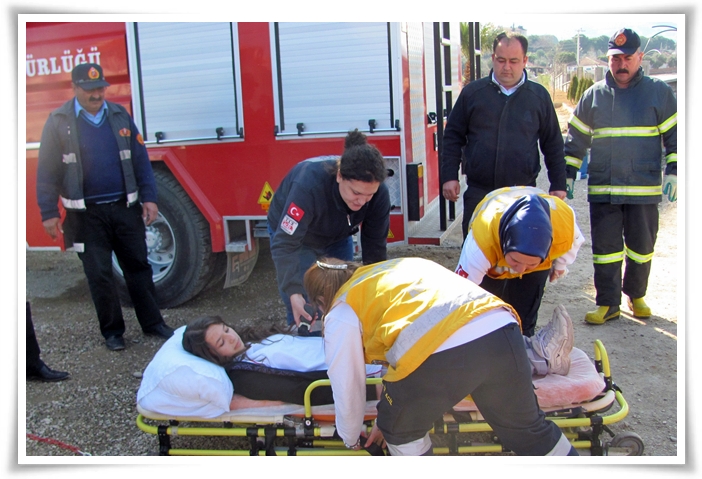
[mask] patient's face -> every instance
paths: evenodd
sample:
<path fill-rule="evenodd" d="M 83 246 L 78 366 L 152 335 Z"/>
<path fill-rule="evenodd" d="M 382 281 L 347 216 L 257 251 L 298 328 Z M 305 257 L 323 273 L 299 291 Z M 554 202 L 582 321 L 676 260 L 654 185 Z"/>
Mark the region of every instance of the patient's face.
<path fill-rule="evenodd" d="M 220 356 L 229 358 L 234 357 L 243 352 L 246 348 L 240 337 L 235 331 L 224 324 L 215 324 L 208 327 L 205 336 L 206 343 Z"/>

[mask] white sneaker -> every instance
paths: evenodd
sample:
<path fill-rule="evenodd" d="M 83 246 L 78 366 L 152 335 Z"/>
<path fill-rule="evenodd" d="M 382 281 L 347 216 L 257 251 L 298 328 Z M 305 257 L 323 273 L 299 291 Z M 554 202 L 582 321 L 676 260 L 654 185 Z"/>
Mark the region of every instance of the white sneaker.
<path fill-rule="evenodd" d="M 531 339 L 532 347 L 536 353 L 548 362 L 550 374 L 567 375 L 570 367 L 570 353 L 573 347 L 574 337 L 572 321 L 563 305 L 560 305 L 555 308 L 551 321 L 544 327 L 539 330 Z"/>

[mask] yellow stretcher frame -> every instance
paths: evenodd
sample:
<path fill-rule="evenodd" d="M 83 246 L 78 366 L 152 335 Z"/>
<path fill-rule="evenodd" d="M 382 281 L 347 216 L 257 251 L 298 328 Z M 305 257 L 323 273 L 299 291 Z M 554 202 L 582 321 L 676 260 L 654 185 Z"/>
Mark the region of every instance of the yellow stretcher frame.
<path fill-rule="evenodd" d="M 137 427 L 145 433 L 157 436 L 159 440 L 159 455 L 184 456 L 239 456 L 262 455 L 335 456 L 369 455 L 365 450 L 355 451 L 346 449 L 341 440 L 333 438 L 335 428 L 332 422 L 320 422 L 313 417 L 310 402 L 311 393 L 316 387 L 330 386 L 330 380 L 318 380 L 311 384 L 305 393 L 304 418 L 288 418 L 284 423 L 272 424 L 241 424 L 223 423 L 221 419 L 188 419 L 194 426 L 182 426 L 182 421 L 151 419 L 139 413 L 136 420 Z M 588 450 L 591 455 L 643 455 L 644 443 L 637 434 L 630 432 L 614 434 L 608 426 L 624 419 L 629 414 L 629 407 L 621 391 L 612 381 L 609 361 L 604 346 L 600 340 L 594 342 L 595 368 L 604 377 L 605 387 L 601 394 L 588 403 L 546 412 L 547 418 L 559 426 L 575 449 Z M 489 454 L 501 454 L 510 452 L 499 443 L 499 439 L 493 435 L 491 443 L 477 443 L 466 441 L 466 436 L 475 433 L 491 433 L 492 429 L 477 412 L 446 414 L 442 420 L 436 422 L 429 434 L 449 445 L 433 447 L 434 455 Z M 170 439 L 177 436 L 231 437 L 248 438 L 250 449 L 194 449 L 172 448 Z M 368 378 L 366 384 L 382 384 L 382 378 Z M 616 400 L 618 408 L 610 414 L 602 415 L 610 410 Z M 605 432 L 610 436 L 609 441 L 604 441 L 599 437 Z M 199 425 L 220 422 L 218 427 Z M 372 423 L 370 419 L 366 422 L 369 433 Z M 281 444 L 280 438 L 287 439 L 287 446 Z"/>

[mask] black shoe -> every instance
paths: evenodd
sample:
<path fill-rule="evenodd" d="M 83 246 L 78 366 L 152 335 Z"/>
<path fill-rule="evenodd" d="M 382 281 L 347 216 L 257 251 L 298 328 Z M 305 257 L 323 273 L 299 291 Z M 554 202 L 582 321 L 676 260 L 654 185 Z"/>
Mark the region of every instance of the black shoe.
<path fill-rule="evenodd" d="M 48 382 L 55 382 L 65 380 L 70 378 L 70 374 L 66 372 L 57 371 L 53 370 L 44 364 L 37 373 L 31 373 L 27 374 L 27 380 L 35 381 Z"/>
<path fill-rule="evenodd" d="M 122 336 L 112 336 L 105 339 L 107 340 L 105 342 L 107 348 L 112 351 L 117 351 L 125 349 L 125 344 L 124 340 Z"/>
<path fill-rule="evenodd" d="M 166 323 L 162 323 L 157 326 L 149 330 L 144 331 L 145 334 L 159 337 L 163 339 L 169 339 L 174 333 L 174 329 L 165 324 Z"/>

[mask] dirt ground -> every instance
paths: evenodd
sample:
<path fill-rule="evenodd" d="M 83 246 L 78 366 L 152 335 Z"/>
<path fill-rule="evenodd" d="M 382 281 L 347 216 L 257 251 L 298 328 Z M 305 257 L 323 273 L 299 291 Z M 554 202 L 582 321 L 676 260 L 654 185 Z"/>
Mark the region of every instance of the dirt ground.
<path fill-rule="evenodd" d="M 80 262 L 74 254 L 53 252 L 26 252 L 26 297 L 31 303 L 35 326 L 44 361 L 52 368 L 71 372 L 72 380 L 50 384 L 30 382 L 24 386 L 22 377 L 19 407 L 20 419 L 26 404 L 25 428 L 27 433 L 37 436 L 26 439 L 26 451 L 19 450 L 19 456 L 71 456 L 76 454 L 72 447 L 95 456 L 144 456 L 157 454 L 157 439 L 137 429 L 135 401 L 141 373 L 163 342 L 141 334 L 132 309 L 125 308 L 127 349 L 120 352 L 110 352 L 104 347 Z M 678 388 L 678 313 L 683 311 L 684 294 L 678 290 L 679 264 L 677 254 L 677 205 L 664 201 L 660 206 L 660 227 L 647 298 L 654 315 L 646 320 L 634 319 L 622 303 L 622 319 L 593 327 L 584 322 L 584 314 L 595 306 L 585 179 L 576 182 L 576 198 L 569 202 L 575 209 L 579 225 L 587 239 L 567 277 L 547 287 L 538 322 L 539 327 L 547 323 L 555 306 L 564 303 L 574 322 L 575 344 L 592 358 L 594 341 L 600 339 L 607 350 L 614 380 L 628 402 L 630 411 L 626 418 L 610 427 L 616 433 L 630 431 L 641 435 L 647 456 L 674 456 L 682 453 L 678 447 L 679 422 L 684 420 L 681 404 L 684 390 Z M 225 290 L 215 286 L 182 306 L 162 311 L 167 323 L 177 328 L 202 315 L 220 315 L 234 326 L 260 321 L 284 322 L 284 309 L 276 290 L 274 268 L 266 240 L 262 240 L 259 260 L 249 280 L 241 286 Z M 440 246 L 390 246 L 390 257 L 418 256 L 430 259 L 454 270 L 460 251 L 460 227 Z M 565 117 L 570 116 L 567 107 L 561 106 L 558 113 Z"/>

